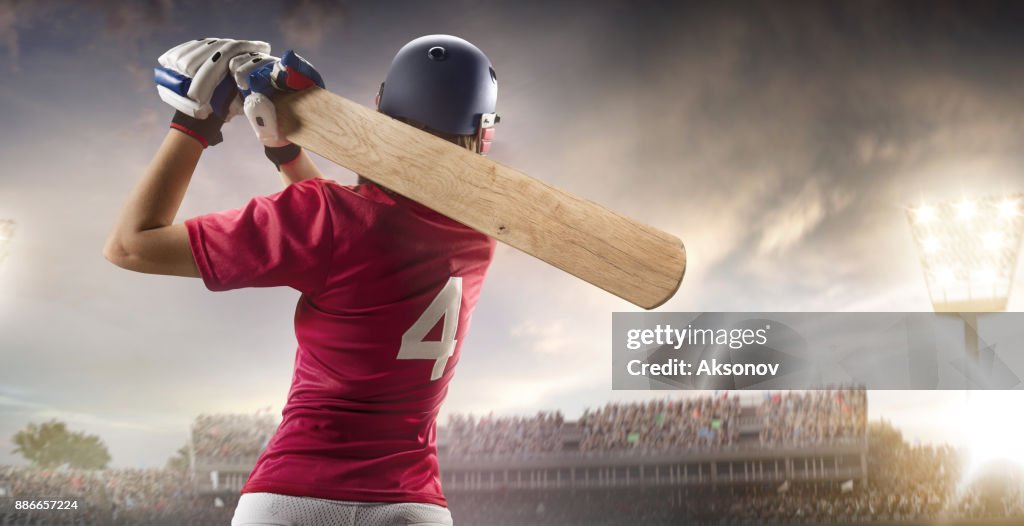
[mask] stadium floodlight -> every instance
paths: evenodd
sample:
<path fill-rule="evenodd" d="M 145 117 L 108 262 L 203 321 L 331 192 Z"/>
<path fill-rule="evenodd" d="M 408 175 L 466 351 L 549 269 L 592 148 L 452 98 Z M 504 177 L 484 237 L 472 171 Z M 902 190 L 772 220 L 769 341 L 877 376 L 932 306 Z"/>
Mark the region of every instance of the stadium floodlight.
<path fill-rule="evenodd" d="M 6 258 L 8 254 L 8 248 L 14 236 L 16 223 L 12 220 L 0 220 L 0 263 L 2 263 Z"/>
<path fill-rule="evenodd" d="M 923 205 L 913 210 L 914 220 L 918 223 L 924 225 L 928 224 L 935 219 L 935 209 L 932 207 L 927 205 Z"/>
<path fill-rule="evenodd" d="M 1019 206 L 1019 200 L 1014 198 L 1005 198 L 998 206 L 1000 216 L 1004 218 L 1011 218 L 1020 215 Z"/>
<path fill-rule="evenodd" d="M 965 200 L 956 204 L 956 215 L 959 220 L 964 221 L 970 221 L 976 216 L 978 209 L 977 203 L 971 200 Z"/>
<path fill-rule="evenodd" d="M 907 213 L 913 236 L 919 250 L 926 282 L 934 309 L 938 312 L 988 312 L 1005 310 L 1011 290 L 1024 228 L 1024 216 L 1019 212 L 1024 193 L 1009 196 L 987 197 L 970 200 L 924 205 L 908 209 Z"/>

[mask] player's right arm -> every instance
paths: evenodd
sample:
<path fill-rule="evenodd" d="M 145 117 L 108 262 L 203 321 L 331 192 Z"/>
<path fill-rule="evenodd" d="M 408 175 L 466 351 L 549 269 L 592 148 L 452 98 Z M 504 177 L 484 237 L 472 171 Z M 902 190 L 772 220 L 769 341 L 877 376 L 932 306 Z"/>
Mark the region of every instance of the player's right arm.
<path fill-rule="evenodd" d="M 291 184 L 314 178 L 323 177 L 322 173 L 305 151 L 300 149 L 297 157 L 292 161 L 282 164 L 278 167 L 279 171 L 279 175 L 285 187 Z"/>
<path fill-rule="evenodd" d="M 302 148 L 288 141 L 278 129 L 274 99 L 283 94 L 324 85 L 321 75 L 307 60 L 289 50 L 280 58 L 265 54 L 235 57 L 229 65 L 239 88 L 245 94 L 244 111 L 259 140 L 263 143 L 267 157 L 274 163 L 285 186 L 313 178 L 323 177 L 322 173 Z"/>

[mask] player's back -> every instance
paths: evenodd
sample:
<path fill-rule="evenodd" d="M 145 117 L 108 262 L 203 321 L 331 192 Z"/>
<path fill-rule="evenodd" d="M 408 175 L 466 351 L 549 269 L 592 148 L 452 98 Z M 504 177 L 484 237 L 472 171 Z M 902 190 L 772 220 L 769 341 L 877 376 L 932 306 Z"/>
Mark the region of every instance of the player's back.
<path fill-rule="evenodd" d="M 494 247 L 494 240 L 411 201 L 368 183 L 349 188 L 326 180 L 303 183 L 320 186 L 329 210 L 321 227 L 332 229 L 331 266 L 320 288 L 301 296 L 294 319 L 298 343 L 293 380 L 282 424 L 261 457 L 243 492 L 267 492 L 353 501 L 382 502 L 424 502 L 445 505 L 438 476 L 434 422 L 447 390 Z"/>

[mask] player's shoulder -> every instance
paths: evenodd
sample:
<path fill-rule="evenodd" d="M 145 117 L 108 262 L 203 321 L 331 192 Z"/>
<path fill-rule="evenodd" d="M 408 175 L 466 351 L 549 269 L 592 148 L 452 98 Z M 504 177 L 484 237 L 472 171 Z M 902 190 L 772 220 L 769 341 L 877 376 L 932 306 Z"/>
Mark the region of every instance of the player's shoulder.
<path fill-rule="evenodd" d="M 356 185 L 345 185 L 329 179 L 320 179 L 316 182 L 330 198 L 338 209 L 336 213 L 358 216 L 360 221 L 371 222 L 384 219 L 389 224 L 393 224 L 397 221 L 415 223 L 429 230 L 443 231 L 452 236 L 488 239 L 488 237 L 419 203 L 370 181 L 362 179 Z"/>
<path fill-rule="evenodd" d="M 309 187 L 322 192 L 332 214 L 347 222 L 372 223 L 387 217 L 391 220 L 415 220 L 415 214 L 408 213 L 412 208 L 420 206 L 412 201 L 372 183 L 363 183 L 352 185 L 346 185 L 330 179 L 318 178 L 312 183 L 308 180 L 302 182 L 314 185 Z"/>
<path fill-rule="evenodd" d="M 361 179 L 359 183 L 354 185 L 345 185 L 329 179 L 321 179 L 317 182 L 327 194 L 335 198 L 336 202 L 342 206 L 373 210 L 377 213 L 400 213 L 412 216 L 421 216 L 437 214 L 428 208 L 414 201 L 372 182 Z"/>
<path fill-rule="evenodd" d="M 332 179 L 322 178 L 317 178 L 301 181 L 310 185 L 314 185 L 325 193 L 343 201 L 372 203 L 384 205 L 394 205 L 398 196 L 390 193 L 373 184 L 364 184 L 346 185 Z"/>

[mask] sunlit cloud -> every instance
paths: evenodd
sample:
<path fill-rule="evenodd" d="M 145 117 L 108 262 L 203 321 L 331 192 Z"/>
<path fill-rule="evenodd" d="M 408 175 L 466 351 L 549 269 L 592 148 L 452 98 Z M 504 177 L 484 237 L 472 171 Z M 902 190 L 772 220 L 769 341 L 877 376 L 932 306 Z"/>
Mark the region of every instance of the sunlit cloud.
<path fill-rule="evenodd" d="M 783 198 L 783 203 L 776 209 L 766 213 L 764 219 L 764 229 L 757 249 L 760 255 L 782 252 L 801 241 L 827 218 L 831 214 L 842 212 L 851 203 L 851 197 L 839 189 L 828 193 L 822 190 L 818 184 L 811 180 L 794 195 Z"/>
<path fill-rule="evenodd" d="M 311 51 L 320 49 L 325 40 L 337 39 L 343 29 L 343 23 L 345 19 L 346 3 L 335 0 L 299 0 L 289 5 L 281 18 L 279 28 L 286 44 L 296 49 Z"/>

